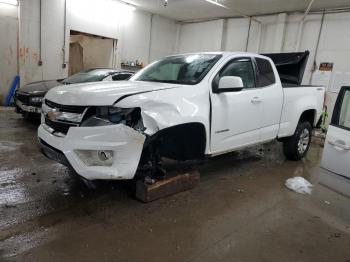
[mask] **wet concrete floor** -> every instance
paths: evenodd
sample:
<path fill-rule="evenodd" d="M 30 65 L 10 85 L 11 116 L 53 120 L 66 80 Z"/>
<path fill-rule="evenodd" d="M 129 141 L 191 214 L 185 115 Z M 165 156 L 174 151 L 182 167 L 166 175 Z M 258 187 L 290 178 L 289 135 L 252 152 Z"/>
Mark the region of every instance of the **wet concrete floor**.
<path fill-rule="evenodd" d="M 320 157 L 323 149 L 317 142 L 313 144 L 306 159 L 298 162 L 286 161 L 283 156 L 280 144 L 276 142 L 223 156 L 198 164 L 201 175 L 201 183 L 195 189 L 147 204 L 140 203 L 133 198 L 132 182 L 98 182 L 95 189 L 88 188 L 64 167 L 42 156 L 37 147 L 36 136 L 37 125 L 26 121 L 11 111 L 1 108 L 0 113 L 0 261 L 208 261 L 350 261 L 350 199 L 334 192 L 318 183 Z M 312 195 L 301 195 L 288 190 L 284 185 L 285 180 L 296 175 L 303 176 L 315 185 Z"/>

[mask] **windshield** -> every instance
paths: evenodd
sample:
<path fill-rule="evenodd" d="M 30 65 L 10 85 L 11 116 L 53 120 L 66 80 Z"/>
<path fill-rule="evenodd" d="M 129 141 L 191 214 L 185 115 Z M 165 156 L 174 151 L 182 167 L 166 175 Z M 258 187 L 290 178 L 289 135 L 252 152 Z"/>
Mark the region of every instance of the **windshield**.
<path fill-rule="evenodd" d="M 199 83 L 205 76 L 214 65 L 221 57 L 221 55 L 213 54 L 191 54 L 187 55 L 182 55 L 167 57 L 152 64 L 141 71 L 132 78 L 132 80 L 137 81 L 163 82 L 166 83 L 175 83 L 191 85 Z"/>
<path fill-rule="evenodd" d="M 108 69 L 92 69 L 88 70 L 82 71 L 67 78 L 62 81 L 63 84 L 71 84 L 89 82 L 102 81 L 102 80 L 113 72 L 115 71 Z"/>

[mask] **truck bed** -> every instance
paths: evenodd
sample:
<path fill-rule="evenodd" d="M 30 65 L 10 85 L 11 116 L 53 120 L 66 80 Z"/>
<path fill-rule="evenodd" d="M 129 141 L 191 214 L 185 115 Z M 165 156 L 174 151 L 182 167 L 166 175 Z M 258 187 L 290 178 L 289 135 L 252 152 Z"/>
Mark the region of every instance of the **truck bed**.
<path fill-rule="evenodd" d="M 313 124 L 315 126 L 320 118 L 322 113 L 324 100 L 325 88 L 321 86 L 298 86 L 294 85 L 283 89 L 284 97 L 283 106 L 278 137 L 285 137 L 293 135 L 295 128 L 300 116 L 299 111 L 303 112 L 311 109 L 315 115 L 315 120 Z"/>

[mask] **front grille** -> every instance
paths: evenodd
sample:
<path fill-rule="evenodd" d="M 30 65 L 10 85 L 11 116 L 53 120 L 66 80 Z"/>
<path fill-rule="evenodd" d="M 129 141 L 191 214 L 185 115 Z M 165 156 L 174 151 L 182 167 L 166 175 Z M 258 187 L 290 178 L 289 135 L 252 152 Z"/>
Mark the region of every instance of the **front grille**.
<path fill-rule="evenodd" d="M 51 120 L 46 117 L 45 118 L 45 124 L 53 129 L 54 129 L 55 132 L 59 132 L 64 134 L 68 134 L 67 133 L 70 127 L 75 126 L 73 127 L 77 126 L 77 125 L 69 123 L 54 121 Z"/>
<path fill-rule="evenodd" d="M 87 107 L 85 106 L 78 106 L 64 105 L 58 104 L 46 99 L 45 101 L 46 105 L 52 108 L 55 108 L 62 112 L 77 113 L 83 113 L 84 111 Z"/>
<path fill-rule="evenodd" d="M 17 91 L 15 98 L 16 96 L 16 99 L 23 103 L 25 105 L 29 105 L 30 98 L 29 94 L 18 93 Z"/>
<path fill-rule="evenodd" d="M 30 94 L 22 93 L 17 92 L 15 95 L 15 98 L 21 102 L 22 104 L 30 106 L 41 107 L 41 102 L 32 102 L 29 100 L 33 97 L 43 97 L 43 94 L 42 96 L 38 95 L 34 95 Z"/>

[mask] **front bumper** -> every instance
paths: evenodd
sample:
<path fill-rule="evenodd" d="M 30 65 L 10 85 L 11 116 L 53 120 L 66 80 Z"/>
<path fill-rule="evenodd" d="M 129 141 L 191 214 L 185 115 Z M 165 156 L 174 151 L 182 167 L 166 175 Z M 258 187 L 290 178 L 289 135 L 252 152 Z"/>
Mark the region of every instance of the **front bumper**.
<path fill-rule="evenodd" d="M 38 129 L 38 137 L 43 153 L 48 157 L 56 161 L 65 165 L 69 165 L 81 176 L 89 180 L 104 179 L 111 180 L 132 179 L 136 172 L 140 159 L 145 139 L 145 136 L 131 128 L 121 124 L 109 126 L 93 127 L 71 127 L 65 136 L 57 136 L 51 133 L 44 128 L 42 123 Z M 95 165 L 87 164 L 79 153 L 77 153 L 83 151 L 108 151 L 113 153 L 112 159 L 108 166 Z"/>
<path fill-rule="evenodd" d="M 16 100 L 16 102 L 15 103 L 19 113 L 23 113 L 23 112 L 39 114 L 41 113 L 41 107 L 34 106 L 30 105 L 26 105 L 21 102 L 22 101 Z"/>

